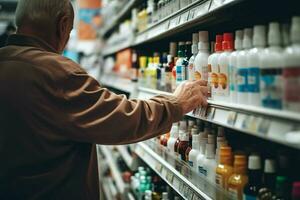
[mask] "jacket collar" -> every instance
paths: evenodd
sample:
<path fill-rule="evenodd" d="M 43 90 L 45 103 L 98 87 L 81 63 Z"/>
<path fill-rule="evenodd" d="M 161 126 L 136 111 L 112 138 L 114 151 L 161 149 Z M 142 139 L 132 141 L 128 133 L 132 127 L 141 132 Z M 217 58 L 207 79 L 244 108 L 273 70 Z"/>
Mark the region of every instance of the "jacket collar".
<path fill-rule="evenodd" d="M 7 41 L 7 45 L 25 46 L 36 47 L 43 50 L 55 53 L 59 53 L 56 50 L 44 41 L 36 37 L 24 35 L 18 34 L 12 34 L 14 35 L 10 35 Z"/>

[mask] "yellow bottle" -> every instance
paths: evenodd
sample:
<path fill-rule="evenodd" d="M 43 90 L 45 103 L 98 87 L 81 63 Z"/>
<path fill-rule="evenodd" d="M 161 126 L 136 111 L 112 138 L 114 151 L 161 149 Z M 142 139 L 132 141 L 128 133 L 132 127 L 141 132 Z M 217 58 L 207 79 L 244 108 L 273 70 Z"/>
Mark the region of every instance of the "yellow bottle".
<path fill-rule="evenodd" d="M 228 181 L 229 177 L 233 174 L 232 161 L 232 151 L 231 147 L 227 146 L 223 146 L 220 148 L 219 157 L 220 155 L 219 162 L 219 163 L 216 169 L 216 185 L 219 187 L 225 189 L 223 190 L 227 190 L 228 186 Z"/>
<path fill-rule="evenodd" d="M 243 190 L 248 181 L 247 170 L 247 159 L 245 155 L 235 155 L 234 158 L 234 172 L 230 177 L 228 181 L 228 192 L 232 200 L 242 200 L 243 198 Z"/>

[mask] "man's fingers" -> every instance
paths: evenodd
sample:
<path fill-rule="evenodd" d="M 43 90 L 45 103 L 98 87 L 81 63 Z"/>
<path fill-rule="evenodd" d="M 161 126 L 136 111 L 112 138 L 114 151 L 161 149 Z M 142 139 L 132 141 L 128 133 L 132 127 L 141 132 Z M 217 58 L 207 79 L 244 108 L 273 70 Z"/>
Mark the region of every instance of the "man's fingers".
<path fill-rule="evenodd" d="M 201 86 L 207 86 L 208 82 L 204 80 L 197 80 L 193 83 L 200 85 Z"/>

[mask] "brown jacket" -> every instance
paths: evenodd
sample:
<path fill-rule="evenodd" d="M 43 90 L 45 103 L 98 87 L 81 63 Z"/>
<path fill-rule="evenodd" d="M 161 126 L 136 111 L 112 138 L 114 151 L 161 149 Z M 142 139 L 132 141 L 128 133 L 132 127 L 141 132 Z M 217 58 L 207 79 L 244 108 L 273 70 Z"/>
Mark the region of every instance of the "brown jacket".
<path fill-rule="evenodd" d="M 93 199 L 98 200 L 98 181 L 96 155 L 94 144 L 124 144 L 136 142 L 150 138 L 166 132 L 174 121 L 178 121 L 182 116 L 182 110 L 174 96 L 159 96 L 147 101 L 129 100 L 122 95 L 117 95 L 101 87 L 98 82 L 89 76 L 79 65 L 60 55 L 48 45 L 39 39 L 22 35 L 14 35 L 9 38 L 7 46 L 0 49 L 0 181 L 0 199 Z"/>

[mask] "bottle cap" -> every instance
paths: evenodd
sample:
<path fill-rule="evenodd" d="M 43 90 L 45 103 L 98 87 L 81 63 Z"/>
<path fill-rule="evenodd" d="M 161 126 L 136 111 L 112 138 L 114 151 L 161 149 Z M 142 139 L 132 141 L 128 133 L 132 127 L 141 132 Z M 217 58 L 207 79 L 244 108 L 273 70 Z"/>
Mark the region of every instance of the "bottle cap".
<path fill-rule="evenodd" d="M 171 56 L 176 57 L 177 53 L 177 43 L 175 42 L 171 42 L 170 45 L 169 50 L 170 48 L 170 55 L 173 55 Z"/>
<path fill-rule="evenodd" d="M 292 195 L 292 199 L 299 199 L 300 197 L 300 182 L 294 182 L 293 184 Z"/>
<path fill-rule="evenodd" d="M 178 44 L 180 45 L 178 46 L 184 46 L 185 44 L 185 42 L 184 41 L 180 41 Z"/>
<path fill-rule="evenodd" d="M 282 24 L 281 29 L 282 34 L 283 44 L 285 47 L 289 45 L 290 45 L 290 28 L 289 24 Z M 300 32 L 299 33 L 300 35 Z"/>
<path fill-rule="evenodd" d="M 250 49 L 252 46 L 252 30 L 251 28 L 248 28 L 244 29 L 243 44 L 243 49 Z"/>
<path fill-rule="evenodd" d="M 199 38 L 198 49 L 201 50 L 208 50 L 209 48 L 209 42 L 208 35 L 208 31 L 200 31 L 199 34 Z"/>
<path fill-rule="evenodd" d="M 287 177 L 283 176 L 277 176 L 276 179 L 276 191 L 281 191 L 285 189 L 286 187 L 287 181 Z"/>
<path fill-rule="evenodd" d="M 247 166 L 247 159 L 245 155 L 235 155 L 234 158 L 234 166 Z"/>
<path fill-rule="evenodd" d="M 276 173 L 275 162 L 276 161 L 271 159 L 267 159 L 265 160 L 264 171 L 266 173 Z"/>
<path fill-rule="evenodd" d="M 266 45 L 266 27 L 263 25 L 257 25 L 255 26 L 254 27 L 253 42 L 253 46 L 256 47 L 265 47 Z"/>
<path fill-rule="evenodd" d="M 168 193 L 167 192 L 163 192 L 162 195 L 162 200 L 168 200 Z"/>
<path fill-rule="evenodd" d="M 186 121 L 180 121 L 180 130 L 185 131 L 186 131 L 187 127 L 187 125 Z"/>
<path fill-rule="evenodd" d="M 231 147 L 227 146 L 222 146 L 220 149 L 219 155 L 220 157 L 220 163 L 225 164 L 231 165 L 232 163 L 232 151 Z"/>
<path fill-rule="evenodd" d="M 209 159 L 214 159 L 215 157 L 215 145 L 213 144 L 208 144 L 210 143 L 206 144 L 206 158 Z"/>
<path fill-rule="evenodd" d="M 193 43 L 192 41 L 193 44 L 198 44 L 199 40 L 199 34 L 197 33 L 193 33 L 192 38 Z"/>
<path fill-rule="evenodd" d="M 206 145 L 208 142 L 207 143 L 208 139 L 207 137 L 203 138 L 200 138 L 200 150 L 201 154 L 205 155 L 206 147 Z"/>
<path fill-rule="evenodd" d="M 269 25 L 268 40 L 269 47 L 270 46 L 280 46 L 282 44 L 281 39 L 280 27 L 279 23 L 275 22 L 271 22 Z"/>
<path fill-rule="evenodd" d="M 215 144 L 215 136 L 211 134 L 209 134 L 208 137 L 208 143 L 211 144 Z"/>
<path fill-rule="evenodd" d="M 222 47 L 224 51 L 232 51 L 234 49 L 233 44 L 233 34 L 231 33 L 225 33 L 224 32 L 223 37 Z"/>
<path fill-rule="evenodd" d="M 219 52 L 223 51 L 222 45 L 223 39 L 223 35 L 216 35 L 215 51 L 215 52 Z"/>
<path fill-rule="evenodd" d="M 261 168 L 261 161 L 260 156 L 256 155 L 250 155 L 249 158 L 248 164 L 248 168 L 251 170 L 260 170 Z"/>
<path fill-rule="evenodd" d="M 194 127 L 191 129 L 191 133 L 194 137 L 194 135 L 199 135 L 198 130 L 198 128 Z"/>
<path fill-rule="evenodd" d="M 295 16 L 292 18 L 291 33 L 291 39 L 292 43 L 299 43 L 300 41 L 300 16 Z"/>
<path fill-rule="evenodd" d="M 192 141 L 194 142 L 196 142 L 200 143 L 200 136 L 201 135 L 197 134 L 192 136 Z"/>
<path fill-rule="evenodd" d="M 243 30 L 237 30 L 235 33 L 235 43 L 234 45 L 236 50 L 240 50 L 243 49 Z"/>

